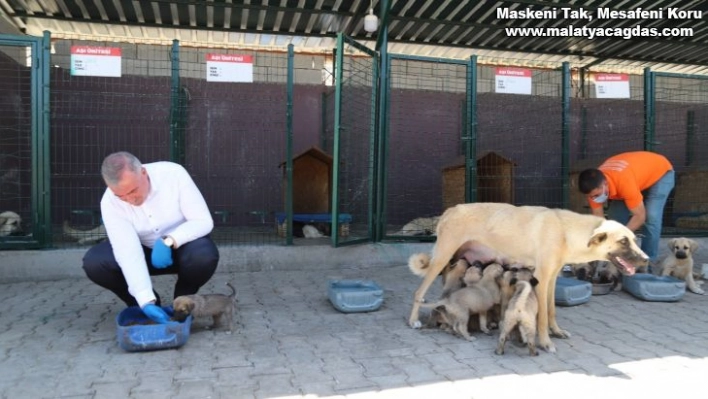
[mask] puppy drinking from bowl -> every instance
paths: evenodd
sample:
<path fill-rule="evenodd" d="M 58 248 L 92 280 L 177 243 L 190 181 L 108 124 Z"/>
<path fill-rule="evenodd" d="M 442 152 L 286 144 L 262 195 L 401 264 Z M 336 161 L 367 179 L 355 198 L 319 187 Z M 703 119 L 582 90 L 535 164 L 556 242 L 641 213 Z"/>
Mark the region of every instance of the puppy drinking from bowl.
<path fill-rule="evenodd" d="M 233 319 L 235 308 L 236 290 L 228 281 L 226 284 L 232 291 L 231 295 L 219 294 L 209 294 L 201 295 L 197 294 L 180 296 L 174 299 L 173 304 L 175 321 L 184 321 L 190 314 L 194 317 L 212 317 L 213 321 L 212 329 L 220 326 L 223 318 L 228 327 L 228 335 L 233 331 Z"/>

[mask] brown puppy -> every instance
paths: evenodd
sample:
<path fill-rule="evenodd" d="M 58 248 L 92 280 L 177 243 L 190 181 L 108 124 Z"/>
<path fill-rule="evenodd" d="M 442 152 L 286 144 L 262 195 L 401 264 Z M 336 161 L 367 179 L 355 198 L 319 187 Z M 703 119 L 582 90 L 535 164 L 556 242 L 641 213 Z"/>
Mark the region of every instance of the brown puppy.
<path fill-rule="evenodd" d="M 513 330 L 517 329 L 520 334 L 521 338 L 527 345 L 531 356 L 537 356 L 538 354 L 535 341 L 536 337 L 537 318 L 538 310 L 538 299 L 533 287 L 537 285 L 538 281 L 532 277 L 530 281 L 518 280 L 514 276 L 510 281 L 510 285 L 515 287 L 515 291 L 504 314 L 500 328 L 500 334 L 497 348 L 495 353 L 503 356 L 505 344 L 507 338 Z"/>
<path fill-rule="evenodd" d="M 503 269 L 499 264 L 492 264 L 485 269 L 480 281 L 469 286 L 460 289 L 450 294 L 449 296 L 431 304 L 423 304 L 422 306 L 426 308 L 435 308 L 440 311 L 444 316 L 446 323 L 451 325 L 454 331 L 468 340 L 473 340 L 468 331 L 468 322 L 470 314 L 478 314 L 480 328 L 485 334 L 490 334 L 487 324 L 487 313 L 500 299 L 498 284 L 497 280 L 502 277 Z"/>
<path fill-rule="evenodd" d="M 694 293 L 704 295 L 705 291 L 699 287 L 700 283 L 695 281 L 693 275 L 693 253 L 697 250 L 698 246 L 696 241 L 684 237 L 671 239 L 667 244 L 671 252 L 659 265 L 660 271 L 660 275 L 665 276 L 672 276 L 685 281 L 688 289 Z"/>
<path fill-rule="evenodd" d="M 180 296 L 174 299 L 173 304 L 175 319 L 179 321 L 184 321 L 190 314 L 194 317 L 212 317 L 213 321 L 212 327 L 215 328 L 221 325 L 221 319 L 224 318 L 228 324 L 228 333 L 231 333 L 233 329 L 233 316 L 235 308 L 236 289 L 228 282 L 225 284 L 231 289 L 232 293 L 228 295 L 221 294 L 191 295 Z"/>

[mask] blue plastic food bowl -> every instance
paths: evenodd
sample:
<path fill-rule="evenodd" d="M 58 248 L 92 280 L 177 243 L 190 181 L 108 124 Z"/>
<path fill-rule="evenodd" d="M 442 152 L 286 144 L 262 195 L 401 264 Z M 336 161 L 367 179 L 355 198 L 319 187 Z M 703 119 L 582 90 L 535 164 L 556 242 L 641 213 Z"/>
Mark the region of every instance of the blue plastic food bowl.
<path fill-rule="evenodd" d="M 572 278 L 558 277 L 556 281 L 555 294 L 555 304 L 561 306 L 576 306 L 587 302 L 590 300 L 592 293 L 592 284 L 589 282 L 579 280 Z"/>
<path fill-rule="evenodd" d="M 328 280 L 328 294 L 331 304 L 338 310 L 346 313 L 375 311 L 383 304 L 383 290 L 377 283 L 371 280 Z"/>
<path fill-rule="evenodd" d="M 154 324 L 142 311 L 138 305 L 124 309 L 116 318 L 117 330 L 117 340 L 120 347 L 127 351 L 146 351 L 175 348 L 182 346 L 187 342 L 192 321 L 192 316 L 188 316 L 184 322 L 173 322 L 166 324 Z M 173 311 L 171 307 L 162 307 L 168 315 L 173 316 Z"/>
<path fill-rule="evenodd" d="M 665 302 L 672 302 L 679 301 L 684 295 L 686 290 L 686 286 L 685 282 L 670 276 L 657 276 L 645 273 L 638 273 L 632 276 L 623 276 L 622 283 L 623 289 L 635 297 L 646 301 Z"/>

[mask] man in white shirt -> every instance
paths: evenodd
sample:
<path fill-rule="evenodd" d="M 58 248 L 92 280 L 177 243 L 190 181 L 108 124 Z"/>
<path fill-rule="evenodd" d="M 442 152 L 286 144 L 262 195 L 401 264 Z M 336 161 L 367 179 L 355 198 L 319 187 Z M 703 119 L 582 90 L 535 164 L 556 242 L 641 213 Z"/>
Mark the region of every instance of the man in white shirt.
<path fill-rule="evenodd" d="M 101 199 L 101 215 L 109 239 L 91 248 L 83 257 L 83 266 L 88 278 L 97 284 L 112 291 L 129 306 L 139 305 L 148 317 L 159 323 L 167 323 L 168 317 L 160 306 L 159 296 L 153 291 L 150 275 L 178 274 L 173 297 L 194 294 L 214 275 L 219 259 L 218 249 L 209 236 L 213 228 L 213 220 L 203 197 L 186 170 L 179 164 L 168 162 L 157 162 L 143 165 L 135 156 L 127 152 L 117 152 L 105 157 L 101 169 L 102 176 L 108 188 Z"/>

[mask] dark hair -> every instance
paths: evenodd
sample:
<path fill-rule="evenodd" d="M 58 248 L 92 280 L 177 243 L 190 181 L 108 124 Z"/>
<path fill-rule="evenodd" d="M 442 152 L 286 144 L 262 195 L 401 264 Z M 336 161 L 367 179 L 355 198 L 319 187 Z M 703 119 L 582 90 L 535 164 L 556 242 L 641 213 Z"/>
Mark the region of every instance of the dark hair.
<path fill-rule="evenodd" d="M 600 170 L 592 168 L 593 169 L 587 169 L 581 172 L 578 177 L 578 187 L 581 193 L 588 194 L 595 189 L 599 188 L 605 182 L 606 178 Z"/>

